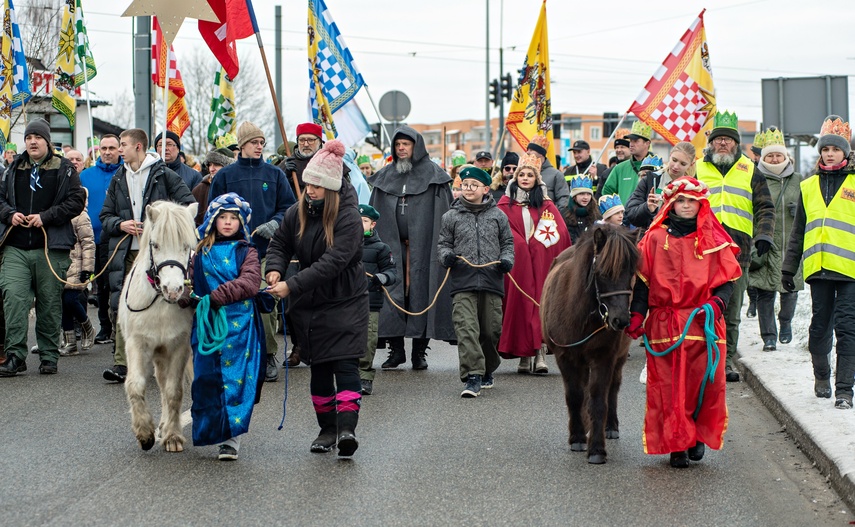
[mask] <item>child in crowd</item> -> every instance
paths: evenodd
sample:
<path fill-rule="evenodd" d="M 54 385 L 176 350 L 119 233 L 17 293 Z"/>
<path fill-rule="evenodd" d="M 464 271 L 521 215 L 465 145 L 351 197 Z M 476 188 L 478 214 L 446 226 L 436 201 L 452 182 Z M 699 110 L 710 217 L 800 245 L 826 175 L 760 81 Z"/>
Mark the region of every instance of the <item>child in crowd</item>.
<path fill-rule="evenodd" d="M 444 267 L 451 269 L 450 282 L 452 301 L 452 315 L 458 343 L 460 380 L 466 383 L 460 397 L 469 398 L 478 397 L 482 388 L 492 388 L 494 383 L 493 374 L 501 362 L 497 348 L 502 326 L 502 299 L 504 295 L 503 275 L 512 269 L 514 262 L 514 241 L 506 215 L 499 211 L 490 191 L 491 175 L 478 167 L 467 167 L 459 173 L 462 180 L 462 196 L 453 202 L 450 209 L 442 217 L 438 246 L 438 259 Z M 499 265 L 484 265 L 497 261 Z"/>
<path fill-rule="evenodd" d="M 624 215 L 625 209 L 618 194 L 601 195 L 598 202 L 600 214 L 601 214 L 603 223 L 608 223 L 619 226 L 623 224 Z"/>
<path fill-rule="evenodd" d="M 242 435 L 248 431 L 254 405 L 259 401 L 266 365 L 266 352 L 260 316 L 254 301 L 262 277 L 257 251 L 250 243 L 249 227 L 251 212 L 249 204 L 234 192 L 219 196 L 211 201 L 199 230 L 200 239 L 192 266 L 191 277 L 194 293 L 200 297 L 209 296 L 211 313 L 224 311 L 229 326 L 222 348 L 206 355 L 197 338 L 198 314 L 194 321 L 191 342 L 193 353 L 194 380 L 192 384 L 192 435 L 195 446 L 219 444 L 218 460 L 237 460 Z"/>
<path fill-rule="evenodd" d="M 571 240 L 572 244 L 576 244 L 579 237 L 593 225 L 601 217 L 598 208 L 597 204 L 594 200 L 593 181 L 588 175 L 577 175 L 569 180 L 571 201 L 568 208 L 564 211 L 563 215 Z"/>
<path fill-rule="evenodd" d="M 817 145 L 820 155 L 814 174 L 801 182 L 795 217 L 782 269 L 782 285 L 787 292 L 796 291 L 795 276 L 803 256 L 803 275 L 811 290 L 812 308 L 808 346 L 811 356 L 815 380 L 815 395 L 820 398 L 831 398 L 829 354 L 831 350 L 833 332 L 837 338 L 836 353 L 835 408 L 851 410 L 853 402 L 853 381 L 855 377 L 855 283 L 855 263 L 852 258 L 852 249 L 855 245 L 855 160 L 851 153 L 850 140 L 851 136 L 850 125 L 837 115 L 829 115 L 823 123 Z"/>
<path fill-rule="evenodd" d="M 727 424 L 724 348 L 725 323 L 722 317 L 741 269 L 735 257 L 739 250 L 713 214 L 709 204 L 709 187 L 695 179 L 686 177 L 672 182 L 663 191 L 665 203 L 639 244 L 641 255 L 632 299 L 630 324 L 626 331 L 634 339 L 646 334 L 649 345 L 647 356 L 647 399 L 643 433 L 644 450 L 649 454 L 670 454 L 670 465 L 676 468 L 688 468 L 689 460 L 698 461 L 704 456 L 705 444 L 716 450 L 721 449 Z M 706 305 L 710 307 L 714 320 L 717 352 L 711 357 L 704 329 L 706 313 L 703 309 L 692 320 L 684 340 L 679 341 L 692 312 Z"/>
<path fill-rule="evenodd" d="M 61 356 L 69 356 L 78 355 L 80 350 L 87 351 L 93 347 L 95 332 L 87 313 L 86 285 L 95 267 L 95 242 L 91 221 L 85 207 L 82 213 L 71 220 L 76 239 L 76 242 L 70 253 L 70 265 L 66 274 L 66 284 L 63 292 L 62 303 L 62 320 L 63 338 L 65 345 L 58 350 Z M 81 342 L 77 342 L 74 326 L 76 321 L 81 326 Z M 88 207 L 88 190 L 84 187 L 87 197 Z"/>
<path fill-rule="evenodd" d="M 661 195 L 665 187 L 672 181 L 685 176 L 694 176 L 696 160 L 696 150 L 693 144 L 688 142 L 678 142 L 672 149 L 664 169 L 660 158 L 651 154 L 641 162 L 644 170 L 640 171 L 638 185 L 628 200 L 625 212 L 627 223 L 637 228 L 646 229 L 650 224 L 662 203 Z"/>
<path fill-rule="evenodd" d="M 366 273 L 371 273 L 371 277 L 366 276 L 368 283 L 370 312 L 369 316 L 368 337 L 365 356 L 359 360 L 359 365 L 362 395 L 371 395 L 373 391 L 373 382 L 376 371 L 373 366 L 378 337 L 379 312 L 382 308 L 384 301 L 384 295 L 382 287 L 394 284 L 397 280 L 396 266 L 389 246 L 381 240 L 375 229 L 379 214 L 372 206 L 365 204 L 359 204 L 359 210 L 362 220 L 364 235 L 362 262 Z"/>

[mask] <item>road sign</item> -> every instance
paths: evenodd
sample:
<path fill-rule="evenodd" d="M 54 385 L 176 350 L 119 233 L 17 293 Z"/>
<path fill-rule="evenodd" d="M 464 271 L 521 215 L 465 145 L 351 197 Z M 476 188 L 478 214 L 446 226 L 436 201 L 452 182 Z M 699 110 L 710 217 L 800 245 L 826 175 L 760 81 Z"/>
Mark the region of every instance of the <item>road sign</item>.
<path fill-rule="evenodd" d="M 411 111 L 411 105 L 410 100 L 406 94 L 400 91 L 394 90 L 386 93 L 382 96 L 379 102 L 379 111 L 383 118 L 391 122 L 396 123 L 404 121 Z"/>

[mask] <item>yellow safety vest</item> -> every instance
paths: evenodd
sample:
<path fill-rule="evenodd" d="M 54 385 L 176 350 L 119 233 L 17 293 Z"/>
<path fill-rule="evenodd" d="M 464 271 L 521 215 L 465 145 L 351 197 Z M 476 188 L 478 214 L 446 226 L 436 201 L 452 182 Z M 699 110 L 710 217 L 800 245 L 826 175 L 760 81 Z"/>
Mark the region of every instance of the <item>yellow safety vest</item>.
<path fill-rule="evenodd" d="M 818 175 L 814 175 L 801 182 L 801 191 L 806 217 L 803 247 L 803 271 L 806 279 L 823 269 L 836 272 L 848 277 L 855 278 L 855 217 L 855 175 L 849 174 L 827 207 L 823 197 Z"/>
<path fill-rule="evenodd" d="M 746 233 L 749 237 L 753 237 L 753 192 L 751 184 L 755 166 L 744 156 L 740 156 L 724 177 L 711 162 L 698 162 L 697 167 L 697 177 L 709 187 L 710 191 L 709 203 L 716 217 L 722 224 L 739 231 Z"/>

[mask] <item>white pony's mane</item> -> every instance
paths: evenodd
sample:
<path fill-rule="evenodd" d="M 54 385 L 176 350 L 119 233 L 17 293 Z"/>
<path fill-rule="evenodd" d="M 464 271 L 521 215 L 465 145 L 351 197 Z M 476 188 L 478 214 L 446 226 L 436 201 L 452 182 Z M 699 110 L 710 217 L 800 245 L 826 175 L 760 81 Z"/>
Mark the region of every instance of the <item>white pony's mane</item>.
<path fill-rule="evenodd" d="M 143 231 L 140 240 L 140 252 L 149 251 L 149 244 L 153 239 L 163 248 L 183 249 L 184 243 L 194 246 L 197 239 L 197 233 L 193 219 L 185 206 L 169 201 L 159 201 L 149 206 L 156 212 L 156 219 L 152 221 L 145 221 Z"/>

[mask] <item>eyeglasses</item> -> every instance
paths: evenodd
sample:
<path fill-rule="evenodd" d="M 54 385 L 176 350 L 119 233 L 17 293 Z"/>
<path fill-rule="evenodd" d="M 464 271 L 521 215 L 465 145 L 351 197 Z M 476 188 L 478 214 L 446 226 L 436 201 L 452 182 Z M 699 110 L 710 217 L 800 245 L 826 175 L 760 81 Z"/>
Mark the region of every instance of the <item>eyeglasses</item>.
<path fill-rule="evenodd" d="M 720 136 L 713 139 L 713 143 L 724 144 L 730 144 L 735 142 L 734 139 L 726 136 Z"/>
<path fill-rule="evenodd" d="M 476 190 L 480 188 L 484 188 L 484 186 L 476 183 L 462 183 L 460 187 L 464 190 Z"/>
<path fill-rule="evenodd" d="M 516 170 L 517 167 L 516 166 L 508 165 L 504 167 L 503 166 L 503 171 L 512 171 Z"/>
<path fill-rule="evenodd" d="M 312 144 L 316 143 L 319 139 L 317 138 L 299 138 L 298 141 L 299 144 Z"/>
<path fill-rule="evenodd" d="M 249 141 L 249 144 L 255 146 L 259 146 L 263 147 L 266 145 L 266 141 L 262 139 L 257 139 L 255 140 Z"/>

